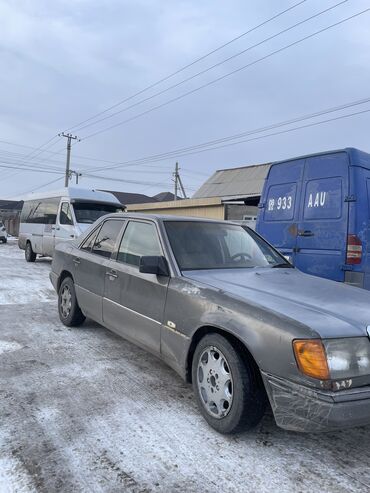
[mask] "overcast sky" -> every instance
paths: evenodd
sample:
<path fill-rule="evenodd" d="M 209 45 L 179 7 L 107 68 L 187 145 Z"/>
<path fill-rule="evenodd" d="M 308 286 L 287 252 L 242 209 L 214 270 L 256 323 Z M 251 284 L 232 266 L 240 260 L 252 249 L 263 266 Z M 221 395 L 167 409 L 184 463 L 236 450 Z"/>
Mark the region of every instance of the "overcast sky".
<path fill-rule="evenodd" d="M 52 0 L 0 0 L 0 110 L 0 166 L 31 166 L 46 169 L 40 172 L 1 168 L 0 198 L 19 196 L 53 181 L 39 190 L 55 189 L 63 185 L 62 175 L 50 173 L 64 169 L 66 139 L 56 139 L 38 155 L 31 152 L 57 134 L 130 96 L 299 1 L 295 0 L 134 0 Z M 369 0 L 349 0 L 331 11 L 243 54 L 203 75 L 89 128 L 75 130 L 81 141 L 72 148 L 72 169 L 113 179 L 112 181 L 81 176 L 82 186 L 153 194 L 173 188 L 171 174 L 176 158 L 100 172 L 92 170 L 108 163 L 83 159 L 79 156 L 116 162 L 125 162 L 251 130 L 370 96 L 370 11 L 362 15 L 260 62 L 204 89 L 96 136 L 84 139 L 90 134 L 136 115 L 249 63 L 324 27 L 370 7 Z M 190 196 L 215 169 L 267 162 L 318 151 L 351 146 L 370 152 L 370 112 L 330 123 L 207 152 L 179 157 L 183 182 Z M 340 0 L 308 0 L 286 14 L 247 35 L 160 85 L 112 110 L 118 111 L 178 82 L 336 3 Z M 330 115 L 321 119 L 370 108 L 369 104 Z M 118 180 L 129 180 L 140 183 L 126 183 Z"/>

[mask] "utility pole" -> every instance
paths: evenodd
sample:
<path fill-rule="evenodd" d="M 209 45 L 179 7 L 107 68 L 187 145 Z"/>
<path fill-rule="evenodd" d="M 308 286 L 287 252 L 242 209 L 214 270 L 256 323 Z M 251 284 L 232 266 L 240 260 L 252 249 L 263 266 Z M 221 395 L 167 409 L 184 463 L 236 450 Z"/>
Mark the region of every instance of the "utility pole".
<path fill-rule="evenodd" d="M 176 162 L 174 176 L 174 196 L 175 194 L 174 200 L 176 201 L 177 199 L 178 189 L 179 185 L 182 192 L 184 198 L 186 199 L 187 197 L 181 178 L 179 172 L 179 167 L 178 162 Z"/>
<path fill-rule="evenodd" d="M 81 140 L 76 136 L 71 135 L 73 134 L 63 132 L 57 135 L 60 137 L 64 137 L 67 138 L 67 154 L 66 161 L 65 182 L 65 187 L 68 187 L 70 176 L 71 175 L 70 168 L 70 161 L 71 147 L 71 143 L 72 139 L 75 140 Z M 77 181 L 78 183 L 78 178 Z"/>
<path fill-rule="evenodd" d="M 175 202 L 177 200 L 178 188 L 178 172 L 179 170 L 178 163 L 177 161 L 175 166 L 174 181 L 174 198 Z"/>

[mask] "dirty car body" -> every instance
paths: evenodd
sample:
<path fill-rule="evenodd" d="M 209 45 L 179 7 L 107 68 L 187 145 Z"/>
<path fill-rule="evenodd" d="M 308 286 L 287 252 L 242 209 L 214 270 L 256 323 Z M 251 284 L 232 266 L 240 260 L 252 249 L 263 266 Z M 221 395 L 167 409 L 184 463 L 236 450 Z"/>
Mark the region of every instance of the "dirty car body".
<path fill-rule="evenodd" d="M 370 423 L 370 343 L 368 329 L 370 322 L 370 297 L 366 291 L 304 274 L 295 269 L 275 250 L 256 233 L 242 226 L 207 220 L 169 216 L 114 214 L 102 217 L 78 240 L 58 245 L 52 262 L 51 280 L 59 295 L 59 311 L 62 321 L 66 322 L 69 308 L 80 310 L 80 322 L 87 316 L 161 358 L 185 379 L 192 381 L 202 413 L 209 423 L 223 433 L 242 429 L 230 424 L 223 428 L 220 423 L 232 419 L 234 408 L 240 404 L 239 391 L 244 393 L 243 416 L 254 411 L 254 392 L 247 390 L 260 385 L 270 404 L 278 427 L 297 431 L 326 431 Z M 223 376 L 218 374 L 214 359 L 222 366 Z M 247 422 L 254 425 L 259 419 L 252 418 Z M 229 342 L 235 353 L 229 351 Z"/>

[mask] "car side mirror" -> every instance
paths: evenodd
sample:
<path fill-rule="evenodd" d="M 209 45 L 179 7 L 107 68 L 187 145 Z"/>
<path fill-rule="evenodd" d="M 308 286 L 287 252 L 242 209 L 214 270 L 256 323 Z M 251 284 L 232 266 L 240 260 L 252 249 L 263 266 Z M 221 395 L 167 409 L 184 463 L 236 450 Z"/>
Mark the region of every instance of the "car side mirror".
<path fill-rule="evenodd" d="M 143 273 L 154 274 L 160 276 L 164 276 L 169 277 L 170 274 L 168 264 L 166 258 L 162 256 L 142 256 L 140 259 L 139 272 Z"/>

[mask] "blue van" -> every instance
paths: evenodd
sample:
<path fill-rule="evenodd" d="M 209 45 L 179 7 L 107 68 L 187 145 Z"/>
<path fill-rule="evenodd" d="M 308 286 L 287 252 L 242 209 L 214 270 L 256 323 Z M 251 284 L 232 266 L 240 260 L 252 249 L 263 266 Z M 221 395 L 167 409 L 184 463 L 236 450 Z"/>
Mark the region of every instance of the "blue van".
<path fill-rule="evenodd" d="M 370 289 L 370 155 L 353 148 L 346 149 L 304 156 L 272 164 L 266 178 L 259 206 L 256 228 L 258 232 L 290 259 L 295 266 L 302 271 L 313 275 L 351 284 L 355 286 Z"/>

